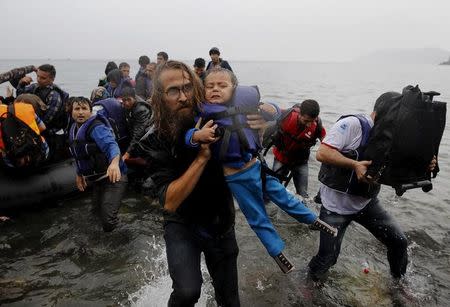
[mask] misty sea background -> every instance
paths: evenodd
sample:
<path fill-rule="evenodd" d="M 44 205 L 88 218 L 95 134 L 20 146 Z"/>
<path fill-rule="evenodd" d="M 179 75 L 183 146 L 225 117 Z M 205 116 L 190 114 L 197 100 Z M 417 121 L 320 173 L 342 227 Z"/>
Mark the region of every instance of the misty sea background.
<path fill-rule="evenodd" d="M 161 212 L 158 204 L 144 199 L 141 195 L 129 189 L 119 214 L 121 224 L 112 234 L 103 233 L 96 218 L 90 212 L 90 197 L 86 195 L 52 204 L 11 213 L 13 221 L 0 225 L 0 304 L 11 306 L 165 306 L 171 291 L 171 280 L 168 274 L 163 236 Z M 409 263 L 407 277 L 398 285 L 390 277 L 385 248 L 365 229 L 354 223 L 347 230 L 338 262 L 330 271 L 329 280 L 321 287 L 313 287 L 306 279 L 307 265 L 311 257 L 317 252 L 319 234 L 279 213 L 272 214 L 274 223 L 286 243 L 286 251 L 297 268 L 289 275 L 283 275 L 267 253 L 238 210 L 236 230 L 240 253 L 238 258 L 239 286 L 242 306 L 402 306 L 448 306 L 450 302 L 450 172 L 449 161 L 450 131 L 447 123 L 440 149 L 439 159 L 440 173 L 433 181 L 433 190 L 426 194 L 419 189 L 407 191 L 402 197 L 397 197 L 391 187 L 383 187 L 380 196 L 381 203 L 395 217 L 409 238 Z M 228 59 L 241 84 L 259 86 L 263 101 L 276 102 L 284 108 L 308 98 L 316 99 L 321 107 L 321 116 L 325 128 L 329 128 L 343 114 L 370 113 L 376 98 L 386 91 L 401 91 L 404 86 L 418 84 L 423 91 L 435 90 L 441 93 L 435 100 L 450 102 L 450 66 L 366 63 L 358 62 L 332 63 L 281 62 L 240 62 Z M 57 72 L 55 83 L 72 95 L 88 96 L 104 73 L 107 60 L 0 60 L 0 72 L 25 65 L 49 63 L 55 65 Z M 198 306 L 215 306 L 214 292 L 206 269 L 202 263 L 204 282 Z M 310 158 L 309 193 L 312 197 L 318 189 L 317 175 L 320 165 L 315 159 L 316 145 Z M 131 66 L 131 78 L 135 76 L 138 67 L 136 59 L 127 61 Z M 362 264 L 365 260 L 369 263 L 370 273 L 364 275 Z M 1 84 L 0 94 L 4 95 L 6 84 Z M 315 204 L 309 204 L 315 210 L 319 209 Z"/>

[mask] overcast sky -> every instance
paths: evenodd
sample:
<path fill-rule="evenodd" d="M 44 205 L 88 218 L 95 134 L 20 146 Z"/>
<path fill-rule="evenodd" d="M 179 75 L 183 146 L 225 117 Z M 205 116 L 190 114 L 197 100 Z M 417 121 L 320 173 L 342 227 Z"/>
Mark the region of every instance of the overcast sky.
<path fill-rule="evenodd" d="M 224 59 L 240 60 L 348 61 L 378 49 L 393 48 L 422 48 L 429 47 L 450 50 L 450 0 L 278 0 L 270 1 L 248 0 L 157 0 L 0 0 L 1 23 L 3 36 L 0 45 L 0 58 L 83 58 L 94 59 L 127 58 L 132 59 L 146 53 L 154 61 L 158 51 L 165 50 L 173 59 L 192 59 L 198 57 L 208 57 L 208 50 L 213 46 L 218 46 Z"/>

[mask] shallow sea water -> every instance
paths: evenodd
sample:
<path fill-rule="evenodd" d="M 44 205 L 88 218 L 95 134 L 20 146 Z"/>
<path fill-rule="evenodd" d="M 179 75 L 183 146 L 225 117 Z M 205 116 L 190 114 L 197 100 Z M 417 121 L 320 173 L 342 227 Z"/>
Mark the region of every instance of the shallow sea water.
<path fill-rule="evenodd" d="M 98 225 L 98 219 L 90 213 L 90 198 L 84 195 L 41 207 L 36 206 L 19 212 L 10 212 L 13 221 L 0 224 L 0 304 L 13 306 L 165 306 L 171 291 L 171 282 L 167 269 L 160 207 L 129 188 L 119 215 L 122 224 L 112 234 L 104 234 Z M 402 197 L 397 197 L 392 189 L 383 186 L 380 198 L 385 207 L 397 220 L 408 236 L 410 262 L 406 278 L 399 284 L 394 284 L 389 275 L 385 247 L 361 226 L 353 223 L 347 231 L 338 263 L 330 270 L 329 280 L 320 287 L 312 286 L 306 278 L 306 265 L 318 249 L 318 234 L 269 207 L 276 227 L 286 242 L 286 251 L 297 267 L 290 275 L 283 275 L 263 248 L 239 211 L 237 215 L 236 230 L 240 251 L 238 263 L 241 306 L 448 306 L 450 302 L 450 228 L 449 153 L 450 137 L 448 123 L 440 149 L 439 161 L 441 172 L 433 182 L 434 188 L 429 194 L 418 190 L 407 191 Z M 326 129 L 342 114 L 369 113 L 376 98 L 383 92 L 392 90 L 399 91 L 408 84 L 419 84 L 423 90 L 435 90 L 443 94 L 437 100 L 450 101 L 450 66 L 387 66 L 347 63 L 251 62 L 234 62 L 229 60 L 242 85 L 259 85 L 263 100 L 277 102 L 286 107 L 307 98 L 317 99 L 321 106 L 321 115 Z M 74 95 L 88 95 L 101 76 L 107 61 L 58 60 L 49 62 L 57 67 L 56 83 Z M 204 286 L 198 306 L 215 306 L 213 291 L 207 271 L 203 265 Z M 310 161 L 310 195 L 314 195 L 318 188 L 317 176 L 319 165 L 312 153 Z M 36 62 L 22 60 L 0 61 L 0 71 Z M 363 261 L 369 262 L 369 274 L 363 274 Z M 137 67 L 131 60 L 133 76 Z M 4 93 L 5 84 L 0 86 L 0 93 Z M 313 210 L 318 210 L 317 205 L 311 204 Z"/>

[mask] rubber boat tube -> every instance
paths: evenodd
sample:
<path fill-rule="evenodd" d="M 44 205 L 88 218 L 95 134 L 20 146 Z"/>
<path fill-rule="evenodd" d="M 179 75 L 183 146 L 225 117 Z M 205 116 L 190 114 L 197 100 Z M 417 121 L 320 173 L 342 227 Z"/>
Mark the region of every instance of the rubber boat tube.
<path fill-rule="evenodd" d="M 76 176 L 74 161 L 73 158 L 45 166 L 28 174 L 18 174 L 13 172 L 0 169 L 0 209 L 4 209 L 21 207 L 39 203 L 52 199 L 62 199 L 78 191 L 75 180 Z"/>

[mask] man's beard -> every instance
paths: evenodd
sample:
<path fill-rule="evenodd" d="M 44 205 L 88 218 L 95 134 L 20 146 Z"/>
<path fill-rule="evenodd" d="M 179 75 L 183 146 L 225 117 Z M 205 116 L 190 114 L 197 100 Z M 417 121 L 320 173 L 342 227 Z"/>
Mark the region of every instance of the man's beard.
<path fill-rule="evenodd" d="M 164 106 L 164 112 L 165 116 L 161 119 L 166 122 L 165 126 L 164 133 L 172 142 L 175 142 L 181 138 L 184 138 L 184 134 L 185 134 L 187 130 L 194 127 L 194 108 L 188 107 L 174 111 L 170 110 Z"/>

